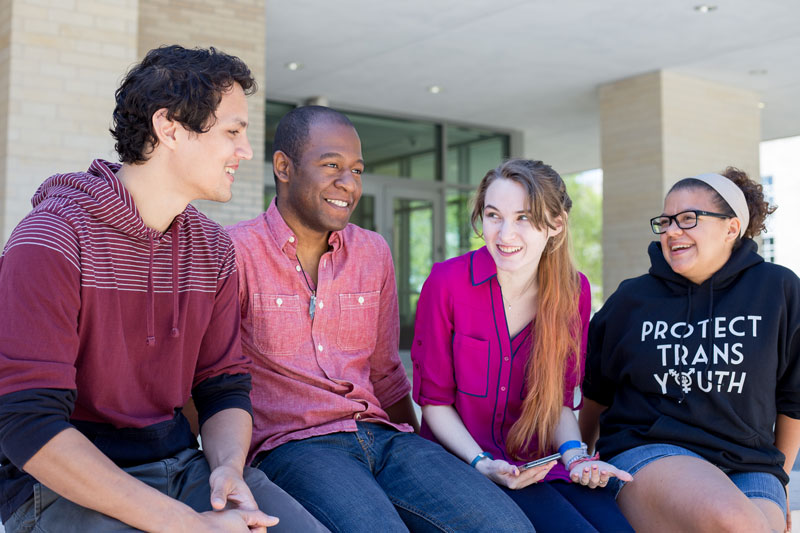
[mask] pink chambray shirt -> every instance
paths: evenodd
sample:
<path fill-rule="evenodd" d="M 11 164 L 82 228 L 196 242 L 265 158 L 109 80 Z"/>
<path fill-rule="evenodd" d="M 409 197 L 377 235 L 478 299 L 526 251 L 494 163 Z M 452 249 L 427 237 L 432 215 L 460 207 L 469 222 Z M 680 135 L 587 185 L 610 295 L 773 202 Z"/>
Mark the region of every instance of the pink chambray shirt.
<path fill-rule="evenodd" d="M 303 278 L 296 255 L 296 238 L 280 214 L 273 200 L 267 211 L 256 218 L 227 228 L 236 248 L 241 311 L 243 352 L 252 359 L 254 429 L 248 463 L 258 454 L 292 440 L 345 431 L 356 431 L 356 421 L 379 422 L 409 433 L 413 429 L 405 424 L 391 424 L 383 408 L 392 405 L 407 395 L 411 387 L 398 354 L 399 321 L 394 269 L 389 248 L 380 235 L 351 224 L 329 236 L 329 249 L 319 261 L 316 308 L 313 322 L 309 314 L 310 291 Z"/>
<path fill-rule="evenodd" d="M 497 280 L 495 263 L 487 249 L 483 248 L 435 265 L 421 292 L 417 308 L 414 339 L 410 353 L 413 361 L 414 399 L 420 405 L 454 405 L 466 427 L 479 446 L 494 457 L 518 465 L 539 457 L 535 436 L 524 460 L 513 460 L 506 451 L 506 440 L 510 429 L 519 417 L 526 390 L 524 378 L 532 344 L 531 328 L 527 326 L 513 338 L 509 335 L 501 290 Z M 564 405 L 577 410 L 582 403 L 582 397 L 575 403 L 575 388 L 582 384 L 591 300 L 589 283 L 584 275 L 580 274 L 581 291 L 579 305 L 582 328 L 580 375 L 568 371 L 564 380 Z M 568 474 L 560 460 L 550 471 L 545 479 L 569 480 Z M 436 440 L 423 419 L 421 435 L 432 440 Z"/>

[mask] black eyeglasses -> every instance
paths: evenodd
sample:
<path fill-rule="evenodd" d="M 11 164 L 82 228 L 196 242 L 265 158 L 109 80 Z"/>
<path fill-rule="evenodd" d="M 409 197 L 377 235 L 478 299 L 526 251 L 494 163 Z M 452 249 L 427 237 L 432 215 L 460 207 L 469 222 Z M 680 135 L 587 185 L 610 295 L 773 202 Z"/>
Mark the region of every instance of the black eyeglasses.
<path fill-rule="evenodd" d="M 688 210 L 672 215 L 663 215 L 650 219 L 651 230 L 656 234 L 662 234 L 666 232 L 673 220 L 680 229 L 689 229 L 693 228 L 697 225 L 699 216 L 707 216 L 719 218 L 731 218 L 731 216 L 723 214 L 710 212 L 699 210 Z"/>

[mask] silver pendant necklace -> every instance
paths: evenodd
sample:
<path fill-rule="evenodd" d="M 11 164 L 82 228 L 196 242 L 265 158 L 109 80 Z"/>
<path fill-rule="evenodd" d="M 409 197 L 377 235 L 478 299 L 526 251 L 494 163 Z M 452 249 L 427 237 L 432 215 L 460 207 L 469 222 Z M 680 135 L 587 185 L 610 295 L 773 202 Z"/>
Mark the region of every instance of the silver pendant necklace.
<path fill-rule="evenodd" d="M 306 274 L 298 256 L 296 256 L 299 265 L 305 282 L 311 294 L 309 308 L 309 315 L 312 321 L 313 321 L 315 315 L 316 299 L 316 290 L 311 288 Z"/>

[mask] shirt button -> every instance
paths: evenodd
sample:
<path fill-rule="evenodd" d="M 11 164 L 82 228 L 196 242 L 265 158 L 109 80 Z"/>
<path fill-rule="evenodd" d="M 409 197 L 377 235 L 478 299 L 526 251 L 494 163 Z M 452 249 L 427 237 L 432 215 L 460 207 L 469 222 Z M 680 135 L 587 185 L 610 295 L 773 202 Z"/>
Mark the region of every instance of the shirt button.
<path fill-rule="evenodd" d="M 318 345 L 318 349 L 321 353 L 323 351 L 323 347 L 320 343 L 320 345 Z"/>
<path fill-rule="evenodd" d="M 501 386 L 500 389 L 501 391 L 505 391 L 506 389 L 506 387 L 505 386 Z"/>
<path fill-rule="evenodd" d="M 509 360 L 510 359 L 506 356 L 505 358 L 504 356 L 504 361 L 508 362 Z"/>
<path fill-rule="evenodd" d="M 300 272 L 302 270 L 300 265 L 298 265 L 294 268 L 296 268 L 296 271 Z"/>
<path fill-rule="evenodd" d="M 365 303 L 364 302 L 364 300 L 363 296 L 360 296 L 358 299 L 358 303 L 361 304 Z"/>
<path fill-rule="evenodd" d="M 321 300 L 318 305 L 318 306 L 321 310 L 324 306 L 323 302 Z"/>
<path fill-rule="evenodd" d="M 281 306 L 283 302 L 281 298 L 277 298 L 276 300 L 276 304 L 279 306 Z"/>
<path fill-rule="evenodd" d="M 294 236 L 290 236 L 288 240 L 289 240 L 290 243 L 294 243 L 295 242 L 295 238 Z"/>

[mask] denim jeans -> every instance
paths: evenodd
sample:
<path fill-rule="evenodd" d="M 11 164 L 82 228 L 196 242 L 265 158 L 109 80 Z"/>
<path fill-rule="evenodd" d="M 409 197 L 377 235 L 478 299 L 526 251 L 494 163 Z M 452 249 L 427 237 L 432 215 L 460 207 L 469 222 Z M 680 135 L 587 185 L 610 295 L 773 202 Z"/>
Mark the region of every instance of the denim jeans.
<path fill-rule="evenodd" d="M 369 423 L 359 423 L 357 432 L 342 432 L 288 442 L 271 451 L 256 465 L 266 473 L 271 480 L 290 494 L 332 531 L 346 533 L 382 533 L 415 531 L 424 532 L 533 532 L 533 527 L 519 507 L 490 480 L 436 444 L 414 434 L 401 432 L 387 426 Z"/>
<path fill-rule="evenodd" d="M 622 514 L 615 501 L 613 493 L 605 488 L 592 489 L 578 484 L 555 480 L 548 482 L 541 482 L 516 490 L 504 489 L 523 510 L 534 525 L 538 533 L 633 533 L 633 529 Z"/>
<path fill-rule="evenodd" d="M 34 487 L 34 495 L 17 509 L 5 525 L 7 533 L 26 533 L 31 531 L 42 533 L 132 532 L 137 530 L 111 517 L 72 503 L 38 482 Z M 201 512 L 210 510 L 209 466 L 202 452 L 190 449 L 180 452 L 174 458 L 123 469 L 139 480 Z M 244 477 L 262 511 L 279 518 L 280 522 L 277 526 L 269 528 L 270 533 L 303 531 L 326 532 L 325 528 L 286 493 L 272 483 L 257 469 L 245 468 Z"/>

